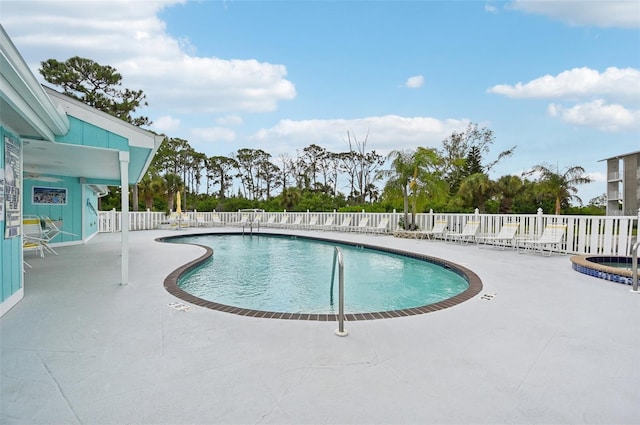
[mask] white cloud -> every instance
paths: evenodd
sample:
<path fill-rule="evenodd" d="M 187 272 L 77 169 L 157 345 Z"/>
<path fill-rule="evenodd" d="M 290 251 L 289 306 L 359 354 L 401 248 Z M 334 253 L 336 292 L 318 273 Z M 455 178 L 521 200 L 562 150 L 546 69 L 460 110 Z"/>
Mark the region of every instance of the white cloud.
<path fill-rule="evenodd" d="M 453 131 L 464 131 L 468 124 L 469 120 L 440 120 L 428 117 L 416 117 L 410 118 L 393 115 L 347 120 L 340 119 L 330 120 L 282 120 L 273 127 L 266 129 L 262 129 L 252 137 L 264 149 L 276 156 L 280 153 L 287 152 L 293 157 L 292 147 L 298 146 L 302 148 L 311 144 L 317 144 L 333 152 L 343 152 L 348 150 L 347 139 L 347 132 L 349 132 L 353 142 L 354 136 L 359 141 L 363 141 L 368 135 L 367 149 L 375 150 L 383 156 L 396 149 L 413 149 L 418 146 L 431 147 L 440 147 L 440 142 L 450 135 Z"/>
<path fill-rule="evenodd" d="M 622 68 L 611 67 L 602 72 L 585 67 L 568 70 L 556 75 L 546 75 L 524 83 L 496 85 L 486 90 L 490 93 L 500 94 L 512 98 L 561 99 L 577 103 L 568 106 L 552 102 L 547 108 L 548 115 L 558 117 L 568 124 L 595 128 L 604 131 L 633 131 L 640 128 L 640 112 L 636 109 L 640 102 L 640 70 L 632 68 Z"/>
<path fill-rule="evenodd" d="M 636 0 L 607 0 L 595 1 L 573 0 L 554 1 L 526 0 L 515 0 L 507 7 L 529 13 L 544 15 L 567 23 L 576 26 L 587 26 L 633 28 L 640 28 L 640 3 Z"/>
<path fill-rule="evenodd" d="M 144 91 L 151 108 L 183 113 L 202 112 L 220 113 L 241 111 L 246 112 L 267 112 L 276 110 L 279 102 L 295 98 L 296 90 L 292 82 L 286 79 L 286 66 L 249 59 L 226 59 L 209 56 L 196 56 L 196 50 L 187 39 L 177 39 L 167 34 L 164 22 L 156 16 L 163 8 L 185 1 L 159 0 L 134 2 L 126 1 L 86 1 L 81 2 L 47 1 L 25 3 L 20 1 L 2 1 L 3 26 L 36 74 L 39 62 L 51 58 L 65 60 L 74 55 L 89 58 L 101 64 L 115 67 L 124 77 L 123 86 Z"/>
<path fill-rule="evenodd" d="M 498 13 L 498 10 L 495 6 L 488 3 L 485 3 L 484 9 L 485 11 L 486 12 L 495 14 Z"/>
<path fill-rule="evenodd" d="M 599 96 L 614 99 L 633 101 L 640 99 L 640 70 L 632 68 L 623 68 L 609 67 L 603 73 L 586 67 L 581 67 L 562 72 L 556 76 L 548 75 L 543 76 L 524 84 L 520 82 L 514 85 L 503 84 L 494 86 L 488 89 L 489 93 L 501 94 L 513 98 L 554 98 L 577 99 Z"/>
<path fill-rule="evenodd" d="M 590 172 L 586 173 L 587 177 L 591 178 L 594 184 L 595 183 L 604 183 L 608 181 L 607 176 L 605 172 Z"/>
<path fill-rule="evenodd" d="M 228 116 L 221 117 L 215 120 L 218 125 L 225 126 L 235 126 L 240 125 L 244 122 L 243 121 L 242 117 L 235 115 L 226 115 Z"/>
<path fill-rule="evenodd" d="M 419 88 L 423 86 L 424 82 L 424 77 L 421 75 L 417 75 L 408 78 L 404 86 L 408 88 Z"/>
<path fill-rule="evenodd" d="M 180 120 L 169 116 L 163 116 L 153 119 L 153 122 L 151 126 L 151 129 L 159 133 L 165 133 L 165 134 L 176 131 L 180 128 Z"/>
<path fill-rule="evenodd" d="M 221 127 L 214 127 L 210 128 L 193 128 L 190 133 L 197 139 L 201 141 L 210 142 L 217 142 L 226 141 L 224 142 L 234 141 L 236 138 L 236 133 L 232 130 L 227 128 Z"/>
<path fill-rule="evenodd" d="M 606 104 L 604 100 L 600 99 L 591 102 L 578 104 L 568 108 L 558 104 L 551 104 L 548 108 L 548 113 L 552 116 L 559 117 L 565 122 L 574 125 L 594 127 L 604 131 L 631 131 L 640 129 L 640 110 L 632 111 L 619 104 Z"/>

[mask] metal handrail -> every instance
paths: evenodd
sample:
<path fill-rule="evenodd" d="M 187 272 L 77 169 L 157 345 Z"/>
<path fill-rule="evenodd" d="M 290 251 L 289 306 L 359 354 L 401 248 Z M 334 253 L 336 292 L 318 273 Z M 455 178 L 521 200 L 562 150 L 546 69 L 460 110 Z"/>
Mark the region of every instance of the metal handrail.
<path fill-rule="evenodd" d="M 338 318 L 339 326 L 337 330 L 335 331 L 336 335 L 343 337 L 348 335 L 348 333 L 344 328 L 344 261 L 342 251 L 337 247 L 335 247 L 333 259 L 330 293 L 330 301 L 333 306 L 333 292 L 335 273 L 336 259 L 338 260 L 339 278 L 339 300 Z"/>
<path fill-rule="evenodd" d="M 257 229 L 258 234 L 260 231 L 260 221 L 256 219 L 256 220 L 251 221 L 242 225 L 243 233 L 244 236 L 245 232 L 245 227 L 248 223 L 249 227 L 249 231 L 252 236 L 253 234 L 253 226 L 255 222 Z"/>
<path fill-rule="evenodd" d="M 632 248 L 632 279 L 633 287 L 632 292 L 639 292 L 638 289 L 638 249 L 640 246 L 640 240 L 635 242 Z"/>

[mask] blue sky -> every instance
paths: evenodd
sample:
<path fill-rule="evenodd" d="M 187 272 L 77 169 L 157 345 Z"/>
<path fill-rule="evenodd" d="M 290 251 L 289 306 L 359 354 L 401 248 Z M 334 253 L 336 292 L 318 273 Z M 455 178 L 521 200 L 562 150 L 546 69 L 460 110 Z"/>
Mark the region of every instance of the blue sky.
<path fill-rule="evenodd" d="M 272 154 L 276 165 L 280 154 L 292 156 L 313 142 L 335 152 L 347 150 L 347 132 L 361 140 L 368 136 L 367 147 L 385 155 L 391 150 L 441 146 L 441 141 L 454 131 L 463 131 L 470 121 L 492 129 L 496 141 L 486 160 L 493 160 L 501 151 L 517 144 L 516 152 L 493 169 L 490 177 L 520 173 L 539 163 L 549 163 L 560 168 L 581 164 L 597 182 L 580 188 L 580 195 L 585 202 L 605 191 L 605 164 L 600 159 L 640 149 L 640 2 L 634 1 L 277 1 L 28 1 L 0 1 L 0 22 L 36 74 L 40 61 L 52 58 L 63 60 L 78 55 L 118 69 L 124 76 L 124 87 L 144 90 L 150 106 L 140 111 L 154 122 L 151 129 L 185 139 L 197 150 L 208 155 L 228 155 L 240 148 L 260 148 Z"/>

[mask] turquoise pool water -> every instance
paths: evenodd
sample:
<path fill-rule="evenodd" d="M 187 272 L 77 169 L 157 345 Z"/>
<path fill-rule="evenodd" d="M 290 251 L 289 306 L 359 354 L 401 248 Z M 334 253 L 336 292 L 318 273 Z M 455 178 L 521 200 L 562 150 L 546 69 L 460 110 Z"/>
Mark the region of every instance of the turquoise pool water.
<path fill-rule="evenodd" d="M 336 314 L 338 283 L 336 267 L 333 303 L 330 291 L 334 247 L 338 246 L 343 251 L 345 268 L 345 313 L 361 313 L 399 310 L 432 304 L 452 297 L 466 290 L 469 286 L 467 280 L 452 270 L 426 261 L 371 249 L 295 237 L 224 235 L 204 235 L 172 239 L 173 242 L 194 243 L 211 247 L 215 251 L 212 260 L 181 278 L 178 283 L 179 287 L 186 292 L 202 299 L 231 306 L 264 311 L 298 313 Z"/>

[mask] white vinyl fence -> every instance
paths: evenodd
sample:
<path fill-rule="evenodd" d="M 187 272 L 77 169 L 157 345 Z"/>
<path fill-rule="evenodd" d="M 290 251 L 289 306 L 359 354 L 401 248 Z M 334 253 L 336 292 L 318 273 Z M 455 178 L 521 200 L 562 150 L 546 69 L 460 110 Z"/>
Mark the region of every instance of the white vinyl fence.
<path fill-rule="evenodd" d="M 567 224 L 566 243 L 566 252 L 576 254 L 613 255 L 628 256 L 635 241 L 640 213 L 635 216 L 605 216 L 545 215 L 540 209 L 537 214 L 483 214 L 475 213 L 463 214 L 441 213 L 421 213 L 416 215 L 416 222 L 419 229 L 431 229 L 435 220 L 447 220 L 449 231 L 459 232 L 468 220 L 480 221 L 480 234 L 489 235 L 497 233 L 503 224 L 515 222 L 520 223 L 520 237 L 537 238 L 548 224 Z M 380 213 L 298 212 L 281 212 L 240 211 L 236 212 L 184 212 L 185 222 L 194 225 L 212 222 L 215 214 L 226 226 L 235 226 L 248 215 L 250 221 L 259 220 L 262 228 L 268 227 L 267 222 L 280 223 L 284 216 L 288 217 L 287 223 L 294 223 L 298 217 L 302 216 L 301 229 L 309 225 L 313 216 L 320 227 L 329 217 L 333 217 L 333 225 L 340 225 L 347 216 L 351 219 L 350 226 L 357 226 L 362 217 L 368 218 L 367 227 L 375 227 L 386 217 L 389 221 L 388 231 L 392 233 L 397 229 L 399 220 L 404 220 L 403 212 Z M 169 228 L 170 218 L 166 212 L 129 212 L 130 231 Z M 121 213 L 114 210 L 99 212 L 98 232 L 119 232 L 121 228 Z"/>

